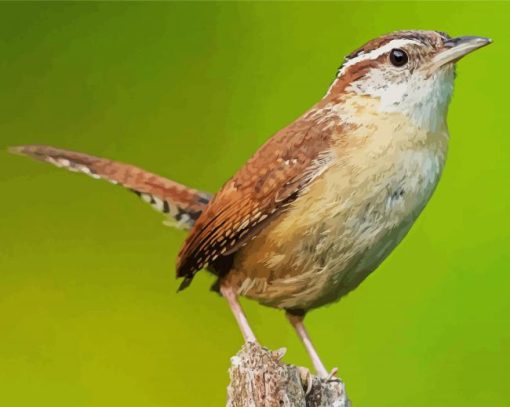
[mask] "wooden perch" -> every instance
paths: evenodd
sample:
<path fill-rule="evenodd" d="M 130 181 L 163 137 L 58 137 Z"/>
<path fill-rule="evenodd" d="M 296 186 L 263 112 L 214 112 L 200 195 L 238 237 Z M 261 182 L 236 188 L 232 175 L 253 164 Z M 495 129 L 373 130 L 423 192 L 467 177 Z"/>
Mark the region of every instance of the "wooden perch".
<path fill-rule="evenodd" d="M 246 343 L 236 356 L 232 357 L 229 371 L 230 377 L 230 383 L 227 390 L 228 396 L 227 407 L 344 407 L 351 406 L 346 394 L 343 382 L 336 378 L 328 380 L 311 375 L 308 369 L 286 364 L 280 361 L 286 350 L 271 351 L 254 343 Z"/>

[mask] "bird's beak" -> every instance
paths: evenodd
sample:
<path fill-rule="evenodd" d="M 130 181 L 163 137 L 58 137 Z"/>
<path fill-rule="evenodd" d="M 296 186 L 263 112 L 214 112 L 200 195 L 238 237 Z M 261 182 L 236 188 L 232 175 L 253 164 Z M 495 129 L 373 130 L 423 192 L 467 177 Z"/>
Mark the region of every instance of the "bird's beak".
<path fill-rule="evenodd" d="M 431 62 L 433 68 L 438 68 L 447 64 L 456 62 L 466 55 L 474 51 L 491 43 L 493 41 L 488 38 L 473 36 L 463 36 L 446 40 L 444 43 L 444 48 L 437 53 L 433 58 Z"/>

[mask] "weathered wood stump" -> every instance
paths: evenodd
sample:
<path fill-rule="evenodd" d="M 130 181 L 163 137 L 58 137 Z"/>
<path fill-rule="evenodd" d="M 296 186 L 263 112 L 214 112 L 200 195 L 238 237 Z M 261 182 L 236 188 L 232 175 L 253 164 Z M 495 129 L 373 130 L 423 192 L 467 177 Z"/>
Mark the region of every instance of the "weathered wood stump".
<path fill-rule="evenodd" d="M 346 394 L 343 382 L 335 377 L 329 380 L 314 376 L 305 368 L 284 364 L 281 360 L 286 350 L 271 351 L 254 343 L 249 343 L 244 345 L 237 355 L 231 358 L 232 363 L 229 370 L 230 376 L 230 383 L 227 390 L 228 396 L 227 407 L 347 407 L 351 406 Z"/>

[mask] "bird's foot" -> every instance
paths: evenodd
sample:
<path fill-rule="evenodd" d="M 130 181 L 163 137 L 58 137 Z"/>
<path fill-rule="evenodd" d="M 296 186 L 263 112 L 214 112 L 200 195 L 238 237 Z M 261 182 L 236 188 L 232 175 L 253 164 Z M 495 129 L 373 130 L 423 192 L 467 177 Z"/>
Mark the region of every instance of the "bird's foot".
<path fill-rule="evenodd" d="M 329 374 L 326 378 L 325 381 L 328 382 L 336 382 L 340 381 L 337 376 L 336 376 L 338 372 L 338 367 L 337 369 L 336 367 L 332 369 Z"/>
<path fill-rule="evenodd" d="M 285 355 L 287 351 L 288 350 L 284 347 L 281 348 L 276 350 L 272 352 L 273 355 L 278 362 L 280 362 Z"/>
<path fill-rule="evenodd" d="M 311 392 L 313 385 L 313 376 L 310 371 L 310 370 L 304 367 L 298 367 L 299 372 L 301 381 L 305 390 L 305 395 L 307 395 Z"/>

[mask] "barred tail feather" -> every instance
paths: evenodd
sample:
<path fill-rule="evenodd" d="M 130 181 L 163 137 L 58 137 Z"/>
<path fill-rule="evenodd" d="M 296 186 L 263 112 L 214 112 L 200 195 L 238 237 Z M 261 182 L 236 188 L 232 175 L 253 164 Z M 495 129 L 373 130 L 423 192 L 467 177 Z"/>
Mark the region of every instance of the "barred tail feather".
<path fill-rule="evenodd" d="M 144 201 L 148 203 L 155 209 L 166 214 L 170 220 L 165 223 L 178 228 L 188 230 L 192 227 L 212 197 L 210 194 L 190 188 L 173 181 L 131 165 L 85 154 L 41 145 L 24 145 L 10 148 L 10 152 L 31 157 L 74 172 L 80 172 L 97 179 L 104 179 L 114 184 L 118 184 L 134 192 Z"/>

